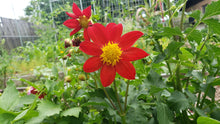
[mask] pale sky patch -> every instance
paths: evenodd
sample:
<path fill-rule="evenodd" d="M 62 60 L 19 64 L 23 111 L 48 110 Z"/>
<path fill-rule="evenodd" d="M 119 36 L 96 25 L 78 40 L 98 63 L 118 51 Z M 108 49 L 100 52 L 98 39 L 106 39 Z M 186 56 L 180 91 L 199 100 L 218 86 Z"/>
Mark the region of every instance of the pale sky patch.
<path fill-rule="evenodd" d="M 31 0 L 0 0 L 0 17 L 10 18 L 13 19 L 17 19 L 22 16 L 23 18 L 25 15 L 24 9 L 29 5 Z"/>

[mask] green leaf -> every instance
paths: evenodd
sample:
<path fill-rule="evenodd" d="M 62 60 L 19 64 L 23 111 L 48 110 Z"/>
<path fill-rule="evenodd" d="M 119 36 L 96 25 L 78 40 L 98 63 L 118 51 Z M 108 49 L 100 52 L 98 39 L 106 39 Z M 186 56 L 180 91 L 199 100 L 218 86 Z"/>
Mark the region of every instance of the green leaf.
<path fill-rule="evenodd" d="M 166 56 L 167 55 L 161 54 L 158 55 L 154 58 L 153 63 L 159 63 L 165 60 Z"/>
<path fill-rule="evenodd" d="M 52 72 L 53 76 L 57 76 L 58 78 L 58 70 L 56 66 L 53 66 L 52 68 Z"/>
<path fill-rule="evenodd" d="M 177 111 L 184 110 L 189 107 L 189 103 L 188 100 L 184 94 L 178 91 L 174 91 L 168 99 L 168 101 L 171 103 L 169 105 L 173 107 L 171 108 L 173 108 Z"/>
<path fill-rule="evenodd" d="M 177 36 L 175 35 L 179 36 L 183 36 L 182 35 L 180 28 L 178 27 L 173 28 L 169 27 L 164 27 L 163 32 L 159 35 L 171 37 L 172 36 Z"/>
<path fill-rule="evenodd" d="M 195 10 L 197 11 L 193 11 L 189 16 L 194 18 L 195 20 L 199 21 L 200 19 L 201 11 L 199 10 Z"/>
<path fill-rule="evenodd" d="M 12 111 L 17 104 L 18 104 L 19 98 L 19 94 L 18 90 L 17 90 L 15 85 L 13 81 L 8 81 L 7 84 L 7 86 L 2 95 L 0 98 L 0 108 L 1 108 L 8 111 Z"/>
<path fill-rule="evenodd" d="M 15 115 L 14 115 L 7 113 L 3 113 L 5 114 L 0 114 L 0 123 L 3 124 L 10 124 L 13 119 L 14 119 Z"/>
<path fill-rule="evenodd" d="M 164 90 L 162 89 L 164 88 L 160 88 L 155 86 L 151 86 L 150 90 L 150 94 L 154 94 L 159 92 Z"/>
<path fill-rule="evenodd" d="M 190 60 L 192 60 L 194 57 L 191 53 L 184 48 L 180 48 L 180 50 L 182 54 L 179 54 L 179 57 L 181 61 Z"/>
<path fill-rule="evenodd" d="M 214 119 L 207 117 L 202 117 L 202 116 L 197 119 L 197 124 L 220 124 L 220 121 L 218 121 Z"/>
<path fill-rule="evenodd" d="M 203 77 L 201 72 L 195 70 L 193 71 L 192 72 L 193 77 L 194 77 L 200 81 L 202 84 L 203 80 Z"/>
<path fill-rule="evenodd" d="M 204 20 L 203 22 L 208 25 L 211 30 L 213 30 L 214 33 L 220 34 L 220 29 L 219 31 L 220 27 L 220 23 L 219 20 L 211 18 L 211 19 Z M 220 7 L 219 6 L 219 8 L 220 8 Z"/>
<path fill-rule="evenodd" d="M 214 110 L 213 111 L 210 115 L 212 118 L 217 120 L 220 121 L 220 113 L 219 115 L 220 111 L 220 108 L 218 108 Z"/>
<path fill-rule="evenodd" d="M 77 118 L 79 117 L 79 114 L 81 111 L 82 110 L 81 107 L 73 107 L 75 108 L 71 108 L 66 110 L 61 113 L 61 116 L 73 116 Z"/>
<path fill-rule="evenodd" d="M 187 35 L 187 39 L 190 41 L 195 41 L 199 44 L 201 42 L 202 38 L 202 34 L 199 30 L 195 30 L 191 32 L 192 28 L 187 28 L 185 32 L 186 34 L 190 33 L 191 34 Z"/>
<path fill-rule="evenodd" d="M 25 110 L 16 116 L 13 121 L 16 121 L 22 118 L 26 115 L 29 110 L 30 109 L 27 109 Z"/>
<path fill-rule="evenodd" d="M 194 104 L 197 100 L 197 99 L 196 95 L 192 93 L 187 90 L 185 92 L 188 97 L 189 101 L 190 102 Z"/>
<path fill-rule="evenodd" d="M 201 116 L 207 116 L 205 112 L 202 110 L 198 108 L 195 108 L 195 111 Z"/>
<path fill-rule="evenodd" d="M 145 78 L 145 83 L 148 84 L 155 86 L 159 88 L 163 88 L 165 85 L 164 81 L 163 81 L 161 76 L 155 72 L 156 71 L 151 70 L 148 75 L 146 79 Z"/>
<path fill-rule="evenodd" d="M 172 57 L 178 53 L 179 48 L 183 45 L 185 44 L 183 43 L 174 41 L 170 43 L 169 44 L 165 50 L 165 52 L 168 58 Z"/>
<path fill-rule="evenodd" d="M 61 110 L 60 105 L 57 105 L 49 101 L 43 101 L 39 104 L 38 108 L 39 112 L 39 114 L 47 115 L 45 116 L 51 116 L 55 114 L 59 114 L 59 113 Z"/>
<path fill-rule="evenodd" d="M 45 101 L 42 101 L 39 105 L 37 109 L 39 112 L 39 116 L 32 118 L 26 123 L 28 124 L 39 123 L 43 121 L 46 117 L 51 116 L 56 114 L 60 114 L 58 113 L 62 110 L 61 109 L 60 105 L 57 105 L 49 101 L 43 100 Z"/>
<path fill-rule="evenodd" d="M 18 105 L 29 104 L 33 103 L 36 97 L 35 95 L 29 94 L 31 95 L 26 95 L 19 98 L 19 100 Z"/>
<path fill-rule="evenodd" d="M 220 85 L 220 78 L 218 78 L 214 80 L 211 84 L 213 86 L 215 86 Z"/>
<path fill-rule="evenodd" d="M 171 122 L 173 114 L 172 116 L 172 114 L 170 110 L 166 104 L 162 103 L 157 103 L 156 109 L 157 111 L 157 119 L 159 123 L 160 124 L 169 124 Z"/>
<path fill-rule="evenodd" d="M 219 0 L 215 2 L 210 3 L 212 4 L 207 5 L 204 16 L 203 17 L 204 20 L 205 18 L 213 16 L 218 15 L 220 14 L 220 1 Z"/>

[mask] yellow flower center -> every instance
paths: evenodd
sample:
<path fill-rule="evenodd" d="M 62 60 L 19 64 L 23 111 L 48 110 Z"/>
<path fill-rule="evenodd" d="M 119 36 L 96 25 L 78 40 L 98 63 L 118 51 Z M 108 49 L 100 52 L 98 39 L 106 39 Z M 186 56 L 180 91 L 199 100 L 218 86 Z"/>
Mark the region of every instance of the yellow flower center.
<path fill-rule="evenodd" d="M 117 62 L 119 62 L 121 54 L 122 54 L 121 48 L 118 46 L 118 44 L 110 42 L 107 43 L 109 44 L 107 44 L 102 48 L 101 48 L 103 52 L 100 56 L 100 57 L 104 64 L 115 66 Z"/>
<path fill-rule="evenodd" d="M 80 16 L 78 20 L 82 28 L 87 28 L 88 26 L 88 22 L 89 24 L 90 19 L 89 19 L 84 15 L 82 16 Z"/>

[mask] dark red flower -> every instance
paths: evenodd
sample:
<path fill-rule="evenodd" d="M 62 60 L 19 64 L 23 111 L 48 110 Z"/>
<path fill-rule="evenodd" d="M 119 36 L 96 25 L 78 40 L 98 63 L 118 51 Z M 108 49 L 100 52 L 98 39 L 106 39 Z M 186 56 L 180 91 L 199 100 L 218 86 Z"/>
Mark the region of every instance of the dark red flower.
<path fill-rule="evenodd" d="M 28 90 L 27 94 L 29 95 L 32 94 L 36 94 L 37 92 L 37 90 L 33 87 L 31 86 Z"/>
<path fill-rule="evenodd" d="M 38 98 L 41 99 L 45 97 L 46 95 L 46 93 L 41 93 Z"/>
<path fill-rule="evenodd" d="M 31 86 L 28 90 L 27 95 L 33 94 L 37 94 L 37 95 L 41 92 L 37 91 L 37 89 L 35 89 L 35 88 Z M 43 92 L 43 93 L 40 94 L 38 98 L 40 99 L 45 98 L 43 97 L 47 94 Z"/>
<path fill-rule="evenodd" d="M 136 72 L 134 67 L 131 63 L 130 61 L 134 61 L 140 59 L 141 59 L 149 55 L 148 53 L 141 49 L 133 47 L 132 46 L 143 34 L 142 32 L 138 31 L 132 31 L 127 33 L 122 36 L 121 37 L 123 28 L 122 24 L 118 24 L 112 23 L 108 24 L 105 28 L 102 24 L 97 23 L 93 25 L 94 26 L 88 28 L 88 34 L 91 39 L 94 42 L 86 41 L 82 42 L 80 45 L 80 50 L 81 50 L 85 53 L 92 56 L 92 57 L 87 60 L 84 64 L 82 69 L 86 72 L 92 72 L 96 71 L 101 68 L 100 77 L 102 85 L 105 87 L 109 86 L 114 80 L 115 78 L 116 72 L 121 76 L 130 80 L 135 79 L 135 76 Z"/>
<path fill-rule="evenodd" d="M 75 46 L 80 46 L 81 40 L 80 38 L 76 38 L 72 40 L 72 45 Z"/>
<path fill-rule="evenodd" d="M 87 30 L 88 26 L 92 24 L 90 20 L 91 14 L 91 6 L 88 7 L 82 11 L 79 8 L 76 3 L 73 3 L 72 9 L 73 13 L 70 13 L 66 12 L 67 15 L 73 19 L 70 19 L 66 20 L 63 24 L 69 28 L 74 29 L 70 34 L 70 36 L 71 36 L 77 32 L 82 28 L 84 28 L 84 38 L 87 39 L 88 39 Z"/>

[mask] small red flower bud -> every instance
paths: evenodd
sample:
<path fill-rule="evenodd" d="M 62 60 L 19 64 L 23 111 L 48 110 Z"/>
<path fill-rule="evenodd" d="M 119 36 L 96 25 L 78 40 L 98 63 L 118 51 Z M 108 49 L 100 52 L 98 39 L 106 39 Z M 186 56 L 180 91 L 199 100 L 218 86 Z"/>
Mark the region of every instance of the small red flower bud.
<path fill-rule="evenodd" d="M 80 38 L 77 38 L 72 40 L 72 45 L 75 46 L 79 46 L 81 42 Z"/>
<path fill-rule="evenodd" d="M 71 46 L 72 44 L 70 39 L 65 39 L 65 48 L 67 48 Z"/>

